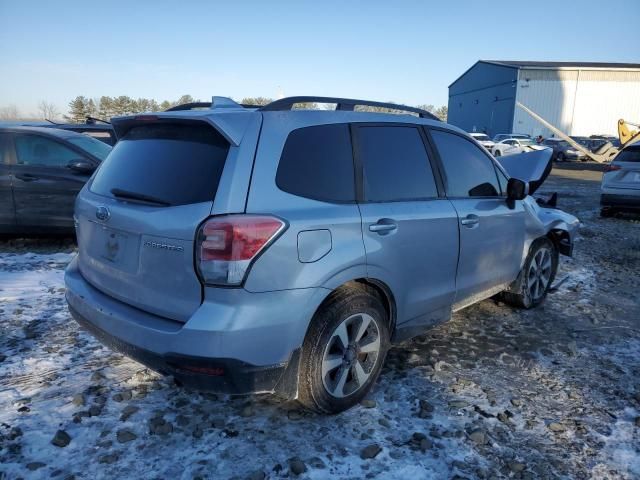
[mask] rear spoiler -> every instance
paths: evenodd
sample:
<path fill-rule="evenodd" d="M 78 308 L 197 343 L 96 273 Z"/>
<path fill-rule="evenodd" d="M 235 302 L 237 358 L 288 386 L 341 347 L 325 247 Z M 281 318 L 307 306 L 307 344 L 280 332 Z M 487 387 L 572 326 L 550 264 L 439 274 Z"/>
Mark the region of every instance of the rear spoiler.
<path fill-rule="evenodd" d="M 214 112 L 210 110 L 198 111 L 181 111 L 144 114 L 120 117 L 116 117 L 112 119 L 112 124 L 118 139 L 122 138 L 131 128 L 152 123 L 182 123 L 203 122 L 209 124 L 229 142 L 233 146 L 239 146 L 247 126 L 253 119 L 253 115 L 248 111 L 241 111 L 236 112 L 228 111 L 224 113 Z"/>

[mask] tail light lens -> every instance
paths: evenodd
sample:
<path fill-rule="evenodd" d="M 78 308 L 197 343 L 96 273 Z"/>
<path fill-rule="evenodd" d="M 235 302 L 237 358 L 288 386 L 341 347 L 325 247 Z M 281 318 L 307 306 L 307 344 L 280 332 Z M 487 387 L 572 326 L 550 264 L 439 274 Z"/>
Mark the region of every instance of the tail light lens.
<path fill-rule="evenodd" d="M 613 164 L 609 164 L 604 167 L 604 172 L 616 171 L 621 169 L 621 166 Z"/>
<path fill-rule="evenodd" d="M 270 216 L 254 215 L 230 215 L 228 216 L 213 217 L 205 222 L 201 227 L 198 234 L 197 249 L 197 263 L 199 274 L 204 283 L 209 285 L 232 286 L 237 286 L 242 283 L 254 259 L 273 241 L 283 232 L 286 226 L 284 222 L 278 218 Z"/>

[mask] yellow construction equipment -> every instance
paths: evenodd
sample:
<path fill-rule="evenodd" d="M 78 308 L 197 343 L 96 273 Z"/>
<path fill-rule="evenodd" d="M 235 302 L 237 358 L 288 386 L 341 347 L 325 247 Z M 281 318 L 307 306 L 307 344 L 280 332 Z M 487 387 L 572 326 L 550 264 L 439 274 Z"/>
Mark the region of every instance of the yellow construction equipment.
<path fill-rule="evenodd" d="M 618 120 L 618 135 L 621 143 L 623 147 L 627 144 L 635 142 L 636 140 L 640 140 L 640 130 L 632 130 L 628 127 L 631 126 L 640 128 L 640 125 L 628 122 L 622 119 Z"/>
<path fill-rule="evenodd" d="M 583 146 L 527 107 L 519 102 L 515 104 L 527 113 L 533 118 L 550 130 L 558 137 L 566 141 L 573 147 L 595 161 L 601 163 L 606 163 L 611 162 L 624 146 L 640 139 L 640 130 L 633 130 L 629 128 L 630 126 L 640 128 L 640 125 L 628 122 L 622 119 L 618 120 L 618 134 L 621 145 L 620 147 L 616 147 L 609 142 L 598 149 L 598 152 L 593 152 Z"/>

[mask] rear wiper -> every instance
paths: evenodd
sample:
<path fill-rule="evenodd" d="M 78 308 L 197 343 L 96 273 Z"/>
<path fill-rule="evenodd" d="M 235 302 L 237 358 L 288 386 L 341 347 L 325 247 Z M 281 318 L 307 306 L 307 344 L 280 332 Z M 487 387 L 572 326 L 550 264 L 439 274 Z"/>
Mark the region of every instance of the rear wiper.
<path fill-rule="evenodd" d="M 171 203 L 153 196 L 147 195 L 126 190 L 118 188 L 114 188 L 109 191 L 117 198 L 127 199 L 137 201 L 159 205 L 166 206 L 171 206 Z"/>

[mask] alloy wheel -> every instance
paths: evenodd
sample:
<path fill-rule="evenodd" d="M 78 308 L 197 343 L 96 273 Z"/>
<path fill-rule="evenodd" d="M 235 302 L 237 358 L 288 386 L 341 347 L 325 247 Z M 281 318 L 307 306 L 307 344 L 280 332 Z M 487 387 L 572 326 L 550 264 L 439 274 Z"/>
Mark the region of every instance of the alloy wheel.
<path fill-rule="evenodd" d="M 350 316 L 341 322 L 331 335 L 323 354 L 321 371 L 323 384 L 328 394 L 337 398 L 344 398 L 360 390 L 366 383 L 374 371 L 380 352 L 380 332 L 377 322 L 370 314 L 359 313 Z"/>
<path fill-rule="evenodd" d="M 549 248 L 540 248 L 535 254 L 530 264 L 527 276 L 527 288 L 530 296 L 533 301 L 537 301 L 545 294 L 550 282 L 552 271 L 552 254 Z"/>

